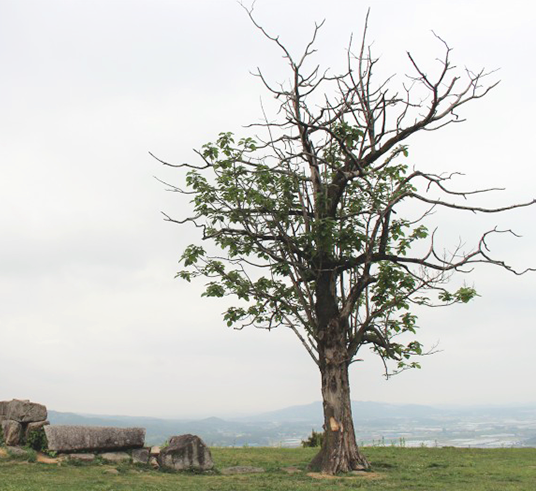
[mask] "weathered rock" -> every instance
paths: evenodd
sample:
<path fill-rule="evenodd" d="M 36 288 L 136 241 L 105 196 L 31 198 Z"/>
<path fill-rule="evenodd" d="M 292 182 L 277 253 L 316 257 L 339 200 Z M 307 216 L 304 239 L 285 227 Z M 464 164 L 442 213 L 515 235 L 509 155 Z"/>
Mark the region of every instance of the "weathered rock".
<path fill-rule="evenodd" d="M 156 456 L 160 454 L 161 450 L 162 449 L 158 446 L 152 446 L 150 450 L 151 455 L 152 455 Z"/>
<path fill-rule="evenodd" d="M 122 450 L 143 447 L 145 438 L 145 428 L 139 428 L 91 427 L 87 426 L 49 425 L 45 427 L 45 432 L 48 442 L 48 449 L 52 451 L 64 452 L 91 451 Z"/>
<path fill-rule="evenodd" d="M 104 472 L 104 473 L 112 475 L 119 475 L 120 473 L 117 469 L 111 468 L 113 469 L 106 469 Z"/>
<path fill-rule="evenodd" d="M 195 435 L 185 434 L 187 435 L 175 436 L 170 439 L 167 447 L 161 449 L 160 453 L 157 458 L 158 464 L 162 467 L 174 470 L 193 470 L 206 471 L 212 469 L 214 465 L 210 451 L 201 439 Z"/>
<path fill-rule="evenodd" d="M 140 449 L 134 449 L 132 452 L 132 462 L 135 464 L 148 464 L 151 455 L 150 451 L 151 450 L 147 448 L 144 448 Z"/>
<path fill-rule="evenodd" d="M 45 426 L 50 424 L 49 421 L 42 421 L 38 422 L 34 422 L 28 423 L 24 432 L 24 441 L 27 441 L 28 437 L 31 432 L 36 431 Z"/>
<path fill-rule="evenodd" d="M 23 436 L 22 431 L 22 426 L 19 422 L 12 420 L 5 420 L 1 422 L 3 434 L 4 444 L 8 446 L 16 446 L 22 444 L 22 440 Z"/>
<path fill-rule="evenodd" d="M 27 449 L 16 446 L 7 446 L 7 452 L 9 456 L 22 457 L 28 457 L 29 453 Z"/>
<path fill-rule="evenodd" d="M 13 420 L 21 423 L 25 423 L 45 421 L 47 418 L 47 410 L 45 406 L 40 404 L 30 402 L 29 400 L 20 400 L 14 399 L 11 401 L 4 401 L 2 410 L 6 419 Z"/>
<path fill-rule="evenodd" d="M 256 473 L 261 473 L 265 472 L 265 468 L 246 466 L 233 466 L 235 467 L 230 467 L 222 469 L 221 473 L 225 475 L 243 474 Z"/>
<path fill-rule="evenodd" d="M 89 453 L 82 453 L 78 454 L 76 453 L 74 454 L 69 454 L 68 459 L 72 461 L 87 462 L 93 462 L 96 458 L 95 454 Z"/>
<path fill-rule="evenodd" d="M 149 465 L 150 465 L 155 469 L 159 469 L 160 467 L 160 466 L 156 457 L 152 456 L 151 457 L 149 461 Z"/>
<path fill-rule="evenodd" d="M 124 452 L 109 452 L 107 453 L 102 453 L 100 456 L 105 462 L 117 464 L 125 462 L 129 462 L 131 461 L 131 457 L 128 453 Z"/>

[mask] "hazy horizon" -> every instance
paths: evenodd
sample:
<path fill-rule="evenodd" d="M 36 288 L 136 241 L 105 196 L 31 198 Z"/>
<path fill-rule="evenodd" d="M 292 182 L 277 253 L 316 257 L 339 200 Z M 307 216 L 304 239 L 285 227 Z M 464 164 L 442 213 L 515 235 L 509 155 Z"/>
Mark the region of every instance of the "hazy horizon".
<path fill-rule="evenodd" d="M 280 413 L 290 410 L 295 410 L 299 408 L 310 408 L 311 406 L 323 404 L 321 400 L 317 400 L 308 403 L 286 406 L 267 411 L 262 411 L 243 413 L 232 413 L 220 414 L 216 413 L 198 414 L 184 414 L 164 416 L 149 414 L 138 415 L 109 413 L 93 413 L 76 411 L 61 411 L 54 408 L 47 408 L 48 411 L 64 414 L 75 414 L 81 416 L 103 418 L 139 418 L 173 420 L 201 420 L 214 418 L 216 419 L 245 420 L 275 413 Z M 453 410 L 502 409 L 518 409 L 525 408 L 536 409 L 536 403 L 524 403 L 518 404 L 514 403 L 496 404 L 433 404 L 397 403 L 370 401 L 360 401 L 352 400 L 352 403 L 361 404 L 383 405 L 397 407 L 412 407 L 427 408 L 442 410 Z M 359 422 L 359 414 L 354 414 L 354 418 Z"/>

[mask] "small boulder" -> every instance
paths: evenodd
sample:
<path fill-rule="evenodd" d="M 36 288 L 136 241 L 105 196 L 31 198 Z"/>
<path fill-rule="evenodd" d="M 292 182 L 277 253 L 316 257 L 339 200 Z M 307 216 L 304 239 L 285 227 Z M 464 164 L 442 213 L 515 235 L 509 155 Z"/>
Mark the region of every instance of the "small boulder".
<path fill-rule="evenodd" d="M 172 437 L 169 441 L 169 445 L 161 450 L 157 458 L 160 467 L 178 471 L 185 470 L 191 470 L 204 471 L 211 470 L 214 466 L 210 450 L 198 436 L 188 434 L 177 436 Z"/>
<path fill-rule="evenodd" d="M 100 456 L 105 462 L 117 464 L 125 462 L 130 462 L 131 458 L 131 457 L 128 453 L 124 452 L 108 452 L 106 453 L 102 453 Z"/>
<path fill-rule="evenodd" d="M 8 446 L 6 447 L 8 455 L 14 457 L 22 457 L 26 458 L 30 455 L 27 449 L 19 447 L 20 446 Z"/>
<path fill-rule="evenodd" d="M 150 449 L 146 448 L 141 448 L 143 449 L 134 449 L 132 452 L 132 462 L 135 464 L 148 464 L 151 455 L 150 453 Z"/>
<path fill-rule="evenodd" d="M 96 458 L 95 454 L 91 453 L 76 453 L 72 454 L 68 454 L 68 458 L 70 461 L 89 462 L 93 462 Z"/>

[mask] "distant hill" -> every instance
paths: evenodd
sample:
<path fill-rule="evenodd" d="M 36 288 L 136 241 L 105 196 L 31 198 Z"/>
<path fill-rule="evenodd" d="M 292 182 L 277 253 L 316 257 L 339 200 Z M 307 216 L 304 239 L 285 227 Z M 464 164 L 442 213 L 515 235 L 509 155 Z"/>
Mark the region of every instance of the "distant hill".
<path fill-rule="evenodd" d="M 388 441 L 403 441 L 412 444 L 423 443 L 462 446 L 536 446 L 536 406 L 494 406 L 440 407 L 411 404 L 393 404 L 358 401 L 352 401 L 352 407 L 357 435 L 361 442 Z M 215 417 L 198 420 L 82 414 L 49 411 L 49 420 L 53 424 L 130 427 L 143 427 L 147 429 L 146 442 L 151 445 L 164 443 L 171 436 L 189 433 L 199 435 L 208 445 L 225 446 L 270 446 L 274 445 L 295 446 L 308 436 L 312 429 L 322 431 L 322 402 L 314 402 L 310 404 L 289 407 L 274 411 L 237 418 L 222 419 Z"/>
<path fill-rule="evenodd" d="M 355 420 L 373 420 L 399 418 L 431 418 L 443 413 L 443 410 L 431 406 L 411 404 L 394 404 L 360 401 L 352 401 L 352 410 Z M 305 405 L 301 405 L 293 406 L 274 411 L 263 413 L 242 418 L 242 420 L 253 421 L 294 422 L 305 422 L 321 424 L 323 419 L 322 403 L 318 401 Z"/>
<path fill-rule="evenodd" d="M 147 444 L 160 444 L 166 441 L 171 436 L 189 433 L 199 435 L 209 444 L 224 446 L 242 446 L 250 443 L 250 439 L 261 440 L 264 445 L 268 446 L 273 443 L 268 439 L 263 440 L 261 435 L 255 432 L 255 428 L 249 428 L 247 424 L 223 420 L 218 418 L 210 418 L 199 420 L 162 419 L 146 417 L 116 416 L 104 416 L 84 414 L 64 413 L 50 410 L 48 416 L 50 424 L 65 425 L 108 426 L 123 427 L 142 427 L 147 429 L 146 440 Z"/>

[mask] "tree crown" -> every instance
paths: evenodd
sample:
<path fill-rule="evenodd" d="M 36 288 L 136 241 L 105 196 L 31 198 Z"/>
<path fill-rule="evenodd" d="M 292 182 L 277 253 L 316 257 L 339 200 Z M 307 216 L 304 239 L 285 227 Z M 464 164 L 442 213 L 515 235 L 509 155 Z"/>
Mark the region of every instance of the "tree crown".
<path fill-rule="evenodd" d="M 488 230 L 471 251 L 439 252 L 426 222 L 434 209 L 442 206 L 462 211 L 495 213 L 535 203 L 531 202 L 491 209 L 472 206 L 464 201 L 479 193 L 495 191 L 491 189 L 462 192 L 449 188 L 453 174 L 433 175 L 408 166 L 406 140 L 415 133 L 461 122 L 456 112 L 459 107 L 488 93 L 496 84 L 484 86 L 485 72 L 456 74 L 450 60 L 451 49 L 439 38 L 445 50 L 436 79 L 429 77 L 407 53 L 413 72 L 403 94 L 391 93 L 388 80 L 374 86 L 372 74 L 375 63 L 364 39 L 357 55 L 349 47 L 347 72 L 333 77 L 317 68 L 304 73 L 304 62 L 311 56 L 319 25 L 299 62 L 294 59 L 282 44 L 257 24 L 249 11 L 254 24 L 283 51 L 291 71 L 291 83 L 274 89 L 259 70 L 258 76 L 280 103 L 279 120 L 250 125 L 264 134 L 237 139 L 232 133 L 221 133 L 215 142 L 204 145 L 198 153 L 203 165 L 180 164 L 187 169 L 186 190 L 173 189 L 192 196 L 193 214 L 184 220 L 166 219 L 179 223 L 192 223 L 202 230 L 202 237 L 216 245 L 223 252 L 211 254 L 196 243 L 187 247 L 181 258 L 184 268 L 177 275 L 190 282 L 195 277 L 209 278 L 203 295 L 211 297 L 234 296 L 240 301 L 223 314 L 228 326 L 240 328 L 249 325 L 269 329 L 283 325 L 293 330 L 317 364 L 320 343 L 335 325 L 350 364 L 362 346 L 369 345 L 385 360 L 396 360 L 393 373 L 417 365 L 411 355 L 423 355 L 423 348 L 416 339 L 401 341 L 403 333 L 416 334 L 417 318 L 412 309 L 413 304 L 433 306 L 467 302 L 477 295 L 473 287 L 464 286 L 451 292 L 445 284 L 453 272 L 465 272 L 475 263 L 493 264 L 517 273 L 504 262 L 490 257 L 486 241 L 490 235 L 511 231 Z M 407 203 L 421 204 L 422 214 L 409 219 Z M 308 103 L 318 92 L 326 94 L 320 108 Z M 415 98 L 417 88 L 426 95 Z"/>

